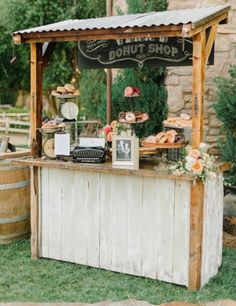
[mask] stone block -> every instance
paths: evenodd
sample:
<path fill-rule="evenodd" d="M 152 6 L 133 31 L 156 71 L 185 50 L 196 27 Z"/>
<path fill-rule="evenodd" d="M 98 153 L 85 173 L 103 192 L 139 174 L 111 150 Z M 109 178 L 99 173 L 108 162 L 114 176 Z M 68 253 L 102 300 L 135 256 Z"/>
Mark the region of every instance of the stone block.
<path fill-rule="evenodd" d="M 226 51 L 230 51 L 230 43 L 231 43 L 227 35 L 222 35 L 218 37 L 215 42 L 215 50 L 218 52 Z"/>
<path fill-rule="evenodd" d="M 178 85 L 179 83 L 179 77 L 175 75 L 169 75 L 171 76 L 167 76 L 165 80 L 165 84 L 168 85 Z"/>
<path fill-rule="evenodd" d="M 217 119 L 215 115 L 210 115 L 209 118 L 209 127 L 212 128 L 217 128 L 221 127 L 222 123 Z"/>
<path fill-rule="evenodd" d="M 180 76 L 179 80 L 180 84 L 191 86 L 192 86 L 192 77 L 186 76 Z"/>
<path fill-rule="evenodd" d="M 221 68 L 220 75 L 223 76 L 228 76 L 228 72 L 230 67 L 231 64 L 232 66 L 232 61 L 225 61 Z"/>
<path fill-rule="evenodd" d="M 209 135 L 212 135 L 219 136 L 221 132 L 220 129 L 221 128 L 210 128 L 209 131 Z"/>
<path fill-rule="evenodd" d="M 230 1 L 226 0 L 203 0 L 202 5 L 203 7 L 212 6 L 223 5 L 228 3 Z"/>
<path fill-rule="evenodd" d="M 184 101 L 186 102 L 190 102 L 192 97 L 192 95 L 188 94 L 184 94 Z"/>
<path fill-rule="evenodd" d="M 214 115 L 216 114 L 216 112 L 214 108 L 213 109 L 213 105 L 209 107 L 208 106 L 207 113 L 211 115 L 211 114 Z"/>
<path fill-rule="evenodd" d="M 208 135 L 205 137 L 205 141 L 209 143 L 216 143 L 218 140 L 218 136 L 216 136 L 210 135 L 212 136 Z"/>
<path fill-rule="evenodd" d="M 184 108 L 184 102 L 183 95 L 182 86 L 166 86 L 168 93 L 168 98 L 167 102 L 169 107 L 169 111 L 173 113 L 177 112 Z"/>

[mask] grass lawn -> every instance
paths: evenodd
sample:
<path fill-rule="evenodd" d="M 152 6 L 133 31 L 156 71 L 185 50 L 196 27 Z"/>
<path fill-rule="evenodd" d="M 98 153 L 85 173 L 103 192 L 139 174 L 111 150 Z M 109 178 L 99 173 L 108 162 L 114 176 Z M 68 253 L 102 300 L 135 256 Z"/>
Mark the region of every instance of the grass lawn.
<path fill-rule="evenodd" d="M 0 107 L 0 113 L 29 113 L 29 109 L 25 108 L 10 107 L 10 108 L 3 108 L 1 109 Z"/>
<path fill-rule="evenodd" d="M 156 304 L 177 300 L 196 303 L 221 299 L 236 299 L 236 249 L 225 248 L 223 255 L 223 264 L 217 276 L 213 279 L 204 288 L 197 292 L 190 292 L 183 287 L 149 279 L 121 274 L 74 264 L 52 260 L 43 259 L 35 260 L 30 260 L 30 242 L 27 240 L 0 246 L 0 302 L 56 302 L 60 301 L 69 302 L 86 302 L 91 303 L 106 300 L 110 300 L 117 301 L 131 298 L 139 300 L 145 300 L 151 303 Z"/>

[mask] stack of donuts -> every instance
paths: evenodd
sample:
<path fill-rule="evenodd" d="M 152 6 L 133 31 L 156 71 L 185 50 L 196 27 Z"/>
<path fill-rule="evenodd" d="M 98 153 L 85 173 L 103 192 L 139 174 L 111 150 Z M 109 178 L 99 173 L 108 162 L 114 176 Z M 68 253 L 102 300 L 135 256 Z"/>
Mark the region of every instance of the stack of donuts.
<path fill-rule="evenodd" d="M 136 111 L 132 112 L 131 111 L 127 112 L 121 112 L 119 115 L 119 122 L 124 123 L 129 123 L 127 124 L 134 123 L 139 123 L 144 122 L 149 119 L 149 117 L 147 113 L 144 113 Z"/>
<path fill-rule="evenodd" d="M 80 93 L 80 91 L 75 89 L 75 87 L 71 84 L 66 84 L 63 86 L 58 86 L 57 89 L 52 91 L 52 95 L 58 96 L 59 95 L 71 95 L 78 96 Z"/>
<path fill-rule="evenodd" d="M 159 132 L 158 134 L 149 136 L 148 137 L 144 139 L 144 142 L 155 144 L 163 144 L 165 143 L 170 144 L 182 142 L 184 141 L 183 137 L 176 132 L 176 131 L 172 129 L 166 132 Z"/>

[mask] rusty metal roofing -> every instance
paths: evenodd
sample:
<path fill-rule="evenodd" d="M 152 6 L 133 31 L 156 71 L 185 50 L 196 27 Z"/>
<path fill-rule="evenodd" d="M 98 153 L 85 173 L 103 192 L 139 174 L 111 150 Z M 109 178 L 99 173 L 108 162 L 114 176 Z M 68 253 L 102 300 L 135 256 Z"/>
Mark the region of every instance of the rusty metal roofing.
<path fill-rule="evenodd" d="M 193 29 L 206 23 L 224 13 L 230 10 L 230 5 L 224 5 L 220 6 L 201 8 L 156 12 L 118 16 L 113 16 L 89 19 L 85 19 L 69 20 L 59 22 L 37 27 L 15 32 L 12 34 L 36 33 L 49 32 L 64 31 L 83 30 L 106 29 L 111 29 L 141 27 L 161 26 L 191 24 Z"/>

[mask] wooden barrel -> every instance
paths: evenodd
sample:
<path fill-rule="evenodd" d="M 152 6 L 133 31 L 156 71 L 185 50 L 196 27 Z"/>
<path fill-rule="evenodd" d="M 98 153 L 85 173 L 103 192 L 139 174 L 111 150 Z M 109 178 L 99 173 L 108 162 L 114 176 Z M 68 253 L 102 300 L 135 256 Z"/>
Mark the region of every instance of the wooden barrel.
<path fill-rule="evenodd" d="M 12 165 L 10 159 L 6 159 L 1 161 L 0 162 L 0 244 L 7 243 L 16 240 L 20 239 L 29 235 L 30 231 L 30 174 L 29 167 L 18 165 Z"/>

